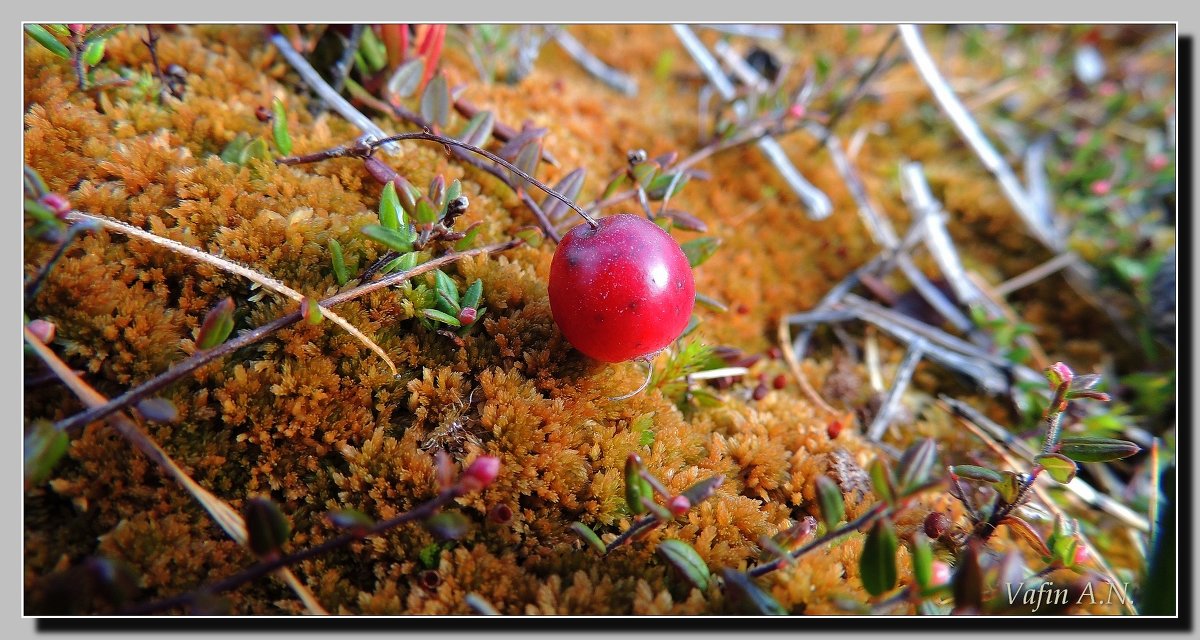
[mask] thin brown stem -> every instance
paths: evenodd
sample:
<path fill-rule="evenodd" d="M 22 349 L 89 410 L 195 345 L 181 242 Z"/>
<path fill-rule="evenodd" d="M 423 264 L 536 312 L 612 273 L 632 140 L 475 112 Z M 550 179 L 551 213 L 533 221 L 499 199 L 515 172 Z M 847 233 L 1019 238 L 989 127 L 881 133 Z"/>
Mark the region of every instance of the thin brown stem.
<path fill-rule="evenodd" d="M 232 339 L 210 350 L 197 352 L 167 371 L 105 403 L 58 422 L 55 427 L 61 430 L 76 429 L 106 417 L 152 395 L 208 363 L 242 348 L 261 341 L 276 331 L 301 320 L 301 311 L 294 311 Z M 428 272 L 469 256 L 482 255 L 503 251 L 517 246 L 524 241 L 517 239 L 444 256 L 419 265 L 413 268 L 332 296 L 318 303 L 323 307 L 329 307 L 358 298 L 371 292 Z"/>
<path fill-rule="evenodd" d="M 177 99 L 182 99 L 183 96 L 182 91 L 177 88 L 175 82 L 168 80 L 160 64 L 157 54 L 157 43 L 160 37 L 154 30 L 153 25 L 146 25 L 148 37 L 142 41 L 148 48 L 155 74 L 161 85 L 159 97 L 161 101 L 165 92 L 169 91 L 171 95 Z"/>

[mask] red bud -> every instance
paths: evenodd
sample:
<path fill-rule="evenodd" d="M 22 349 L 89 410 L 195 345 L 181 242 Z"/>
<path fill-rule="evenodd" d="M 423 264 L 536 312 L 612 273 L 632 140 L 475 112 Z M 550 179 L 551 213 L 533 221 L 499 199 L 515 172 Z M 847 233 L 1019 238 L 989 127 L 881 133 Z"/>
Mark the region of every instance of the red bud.
<path fill-rule="evenodd" d="M 490 485 L 497 477 L 500 467 L 500 461 L 498 457 L 492 456 L 480 456 L 474 460 L 459 478 L 459 485 L 469 491 L 478 491 Z"/>
<path fill-rule="evenodd" d="M 53 323 L 40 319 L 36 319 L 31 321 L 28 325 L 30 332 L 36 336 L 42 343 L 47 344 L 51 343 L 54 339 L 56 334 L 56 327 Z"/>
<path fill-rule="evenodd" d="M 673 515 L 678 516 L 682 515 L 691 509 L 691 502 L 687 497 L 680 495 L 671 498 L 668 504 L 668 508 Z"/>

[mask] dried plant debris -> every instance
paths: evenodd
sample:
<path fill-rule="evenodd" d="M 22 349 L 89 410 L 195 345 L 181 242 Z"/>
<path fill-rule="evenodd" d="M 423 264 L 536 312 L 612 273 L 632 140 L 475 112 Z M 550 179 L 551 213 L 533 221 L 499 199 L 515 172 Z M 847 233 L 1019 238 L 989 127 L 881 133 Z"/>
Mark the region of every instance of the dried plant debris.
<path fill-rule="evenodd" d="M 1175 39 L 1171 25 L 430 25 L 152 25 L 30 24 L 24 26 L 23 210 L 24 614 L 418 615 L 991 614 L 1160 612 L 1140 576 L 1164 585 L 1173 516 L 1175 449 Z M 624 212 L 675 238 L 693 274 L 697 303 L 681 336 L 645 362 L 599 363 L 573 348 L 553 319 L 547 285 L 557 244 L 576 226 Z M 1100 596 L 1038 606 L 1030 595 L 1042 587 Z"/>

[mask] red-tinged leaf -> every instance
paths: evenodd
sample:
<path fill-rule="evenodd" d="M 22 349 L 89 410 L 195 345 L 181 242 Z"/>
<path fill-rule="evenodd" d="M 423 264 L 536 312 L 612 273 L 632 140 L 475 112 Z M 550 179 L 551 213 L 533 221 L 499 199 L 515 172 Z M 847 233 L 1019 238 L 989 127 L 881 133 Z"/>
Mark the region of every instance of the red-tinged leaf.
<path fill-rule="evenodd" d="M 1027 543 L 1040 557 L 1047 558 L 1051 556 L 1051 551 L 1042 537 L 1028 522 L 1018 516 L 1013 515 L 1009 515 L 1002 520 L 1000 524 L 1008 526 L 1010 530 Z"/>
<path fill-rule="evenodd" d="M 469 121 L 458 138 L 465 143 L 480 147 L 485 146 L 492 136 L 495 124 L 495 115 L 490 111 L 483 111 L 478 113 Z"/>
<path fill-rule="evenodd" d="M 881 457 L 876 457 L 869 466 L 868 471 L 876 497 L 881 501 L 890 505 L 895 503 L 896 497 L 895 482 L 893 474 L 887 462 Z"/>
<path fill-rule="evenodd" d="M 704 233 L 708 231 L 707 225 L 701 220 L 688 212 L 676 209 L 668 209 L 661 214 L 672 221 L 674 227 L 684 230 L 689 231 Z"/>
<path fill-rule="evenodd" d="M 1136 454 L 1142 450 L 1137 444 L 1128 441 L 1096 436 L 1074 436 L 1062 438 L 1059 445 L 1059 452 L 1075 461 L 1082 462 L 1107 462 L 1126 458 Z"/>
<path fill-rule="evenodd" d="M 390 77 L 386 86 L 387 93 L 397 98 L 407 98 L 415 93 L 420 85 L 425 69 L 425 62 L 423 58 L 415 58 L 400 66 Z"/>
<path fill-rule="evenodd" d="M 757 585 L 744 573 L 728 568 L 722 568 L 722 574 L 726 587 L 730 588 L 746 602 L 750 604 L 759 615 L 788 615 L 788 611 L 768 593 Z"/>
<path fill-rule="evenodd" d="M 305 298 L 301 301 L 301 309 L 302 319 L 306 320 L 309 324 L 316 325 L 321 323 L 323 319 L 323 313 L 320 305 L 318 301 L 313 299 Z"/>
<path fill-rule="evenodd" d="M 234 324 L 234 314 L 235 306 L 232 298 L 226 297 L 208 312 L 200 328 L 196 341 L 196 345 L 199 350 L 207 350 L 223 344 L 233 330 Z"/>
<path fill-rule="evenodd" d="M 885 517 L 876 520 L 865 540 L 859 564 L 861 578 L 865 589 L 873 596 L 879 596 L 891 590 L 896 584 L 898 577 L 896 563 L 898 544 L 896 533 L 889 519 Z"/>
<path fill-rule="evenodd" d="M 541 146 L 540 142 L 532 141 L 520 149 L 513 163 L 517 168 L 526 174 L 531 177 L 536 177 L 536 173 L 541 156 Z M 518 185 L 518 189 L 522 189 L 527 190 L 526 186 L 527 183 L 525 178 L 514 174 L 512 178 L 513 183 Z"/>
<path fill-rule="evenodd" d="M 935 442 L 931 439 L 926 438 L 908 448 L 902 456 L 899 464 L 897 485 L 901 493 L 905 494 L 925 483 L 928 479 L 937 459 L 937 450 Z"/>
<path fill-rule="evenodd" d="M 987 468 L 974 465 L 954 465 L 948 468 L 952 474 L 958 477 L 983 482 L 993 483 L 1003 480 L 1003 476 L 998 472 Z"/>
<path fill-rule="evenodd" d="M 725 475 L 715 475 L 697 482 L 686 489 L 680 494 L 687 498 L 692 505 L 696 505 L 712 496 L 723 483 L 725 479 Z"/>

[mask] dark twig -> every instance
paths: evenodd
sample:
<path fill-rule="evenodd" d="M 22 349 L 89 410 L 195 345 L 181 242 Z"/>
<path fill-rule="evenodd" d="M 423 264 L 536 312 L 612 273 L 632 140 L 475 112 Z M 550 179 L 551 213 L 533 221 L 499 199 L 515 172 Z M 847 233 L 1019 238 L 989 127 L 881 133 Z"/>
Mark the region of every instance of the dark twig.
<path fill-rule="evenodd" d="M 354 57 L 359 47 L 366 25 L 354 24 L 351 28 L 351 35 L 347 38 L 337 34 L 342 41 L 344 47 L 341 55 L 332 68 L 333 74 L 331 85 L 334 90 L 340 93 L 344 86 L 353 63 Z"/>
<path fill-rule="evenodd" d="M 212 595 L 228 591 L 276 571 L 373 535 L 377 535 L 407 522 L 427 518 L 466 492 L 464 486 L 456 484 L 443 490 L 434 498 L 410 510 L 385 521 L 381 521 L 362 531 L 350 531 L 313 547 L 260 562 L 242 571 L 200 589 L 124 610 L 118 615 L 144 615 L 190 604 L 203 595 Z"/>
<path fill-rule="evenodd" d="M 52 256 L 25 288 L 24 299 L 26 305 L 31 304 L 52 269 L 61 258 L 74 240 L 82 233 L 96 229 L 95 225 L 87 222 L 74 223 L 68 228 L 66 237 L 60 242 Z"/>
<path fill-rule="evenodd" d="M 301 311 L 295 311 L 244 333 L 210 350 L 197 352 L 172 368 L 100 406 L 82 412 L 56 423 L 55 428 L 62 430 L 75 429 L 104 418 L 120 410 L 137 403 L 210 362 L 266 338 L 276 331 L 301 320 Z M 481 247 L 460 253 L 450 254 L 419 265 L 409 270 L 396 273 L 375 282 L 367 283 L 320 301 L 321 307 L 331 307 L 360 297 L 374 291 L 412 278 L 469 256 L 485 255 L 510 249 L 521 244 L 522 240 L 511 240 L 507 242 Z"/>
<path fill-rule="evenodd" d="M 605 555 L 609 554 L 614 550 L 622 545 L 636 534 L 641 531 L 659 522 L 658 517 L 651 515 L 643 518 L 633 523 L 632 525 L 606 546 Z"/>
<path fill-rule="evenodd" d="M 342 146 L 310 154 L 276 159 L 279 164 L 294 165 L 341 157 L 369 157 L 379 146 L 404 140 L 424 140 L 436 142 L 449 146 L 462 148 L 487 158 L 514 173 L 574 210 L 594 228 L 598 228 L 598 222 L 570 199 L 526 173 L 508 161 L 482 148 L 451 138 L 429 132 L 411 132 L 392 135 L 381 139 L 366 139 L 349 146 Z"/>
<path fill-rule="evenodd" d="M 162 99 L 165 91 L 169 91 L 171 95 L 177 99 L 182 99 L 183 95 L 182 90 L 178 89 L 175 81 L 168 79 L 161 66 L 157 54 L 157 43 L 160 37 L 154 30 L 152 25 L 146 25 L 148 37 L 142 41 L 147 47 L 149 52 L 156 76 L 160 82 L 160 103 Z"/>

